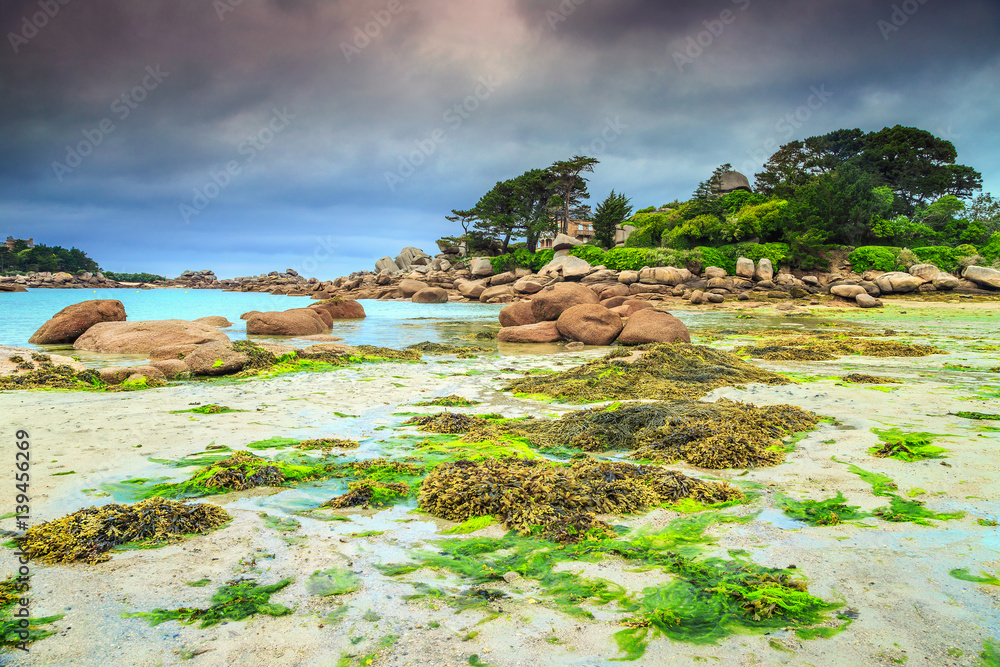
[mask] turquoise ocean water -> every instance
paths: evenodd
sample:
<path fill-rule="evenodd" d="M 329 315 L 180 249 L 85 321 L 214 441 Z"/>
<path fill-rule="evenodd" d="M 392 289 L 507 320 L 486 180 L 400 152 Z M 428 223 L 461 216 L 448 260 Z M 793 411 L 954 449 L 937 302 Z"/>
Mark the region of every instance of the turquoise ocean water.
<path fill-rule="evenodd" d="M 47 289 L 0 294 L 0 345 L 31 347 L 27 340 L 47 319 L 66 306 L 91 299 L 116 299 L 123 303 L 129 321 L 168 319 L 194 319 L 207 316 L 224 316 L 235 325 L 226 331 L 234 341 L 247 338 L 245 323 L 238 318 L 242 313 L 253 310 L 270 311 L 305 307 L 314 302 L 306 297 L 291 297 L 257 293 L 226 292 L 219 290 L 128 290 L 124 289 L 70 290 Z M 466 303 L 431 305 L 400 302 L 366 300 L 362 302 L 367 314 L 367 319 L 335 322 L 332 333 L 355 345 L 366 344 L 398 348 L 424 341 L 471 344 L 464 336 L 496 326 L 500 306 Z"/>

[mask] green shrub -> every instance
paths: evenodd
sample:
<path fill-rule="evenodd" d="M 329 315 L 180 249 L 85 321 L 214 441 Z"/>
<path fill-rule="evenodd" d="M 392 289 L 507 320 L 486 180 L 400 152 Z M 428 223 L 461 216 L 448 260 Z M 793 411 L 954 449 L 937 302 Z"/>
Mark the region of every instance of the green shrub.
<path fill-rule="evenodd" d="M 988 242 L 980 249 L 979 254 L 988 262 L 992 263 L 1000 260 L 1000 232 L 995 232 L 990 238 Z"/>
<path fill-rule="evenodd" d="M 718 248 L 714 248 L 701 246 L 695 249 L 701 253 L 702 259 L 702 263 L 705 268 L 712 266 L 724 269 L 731 275 L 735 274 L 735 258 L 731 258 Z"/>
<path fill-rule="evenodd" d="M 652 255 L 651 251 L 640 248 L 614 248 L 610 250 L 605 254 L 604 263 L 608 269 L 619 271 L 628 270 L 638 270 L 650 264 Z"/>
<path fill-rule="evenodd" d="M 913 252 L 919 259 L 923 263 L 933 264 L 943 271 L 953 272 L 958 269 L 958 259 L 953 248 L 946 246 L 930 246 L 926 247 L 913 248 Z"/>
<path fill-rule="evenodd" d="M 532 268 L 535 258 L 535 254 L 528 251 L 522 247 L 515 250 L 511 253 L 490 258 L 491 264 L 495 273 L 503 273 L 519 267 L 528 268 Z"/>
<path fill-rule="evenodd" d="M 654 241 L 654 230 L 652 226 L 648 226 L 637 229 L 630 234 L 624 245 L 628 248 L 653 248 L 656 244 Z"/>
<path fill-rule="evenodd" d="M 901 250 L 900 248 L 885 246 L 863 246 L 856 249 L 849 255 L 848 260 L 852 266 L 853 270 L 859 273 L 870 270 L 875 270 L 889 272 L 898 270 L 897 257 Z"/>
<path fill-rule="evenodd" d="M 597 266 L 605 263 L 606 252 L 597 246 L 589 245 L 583 245 L 571 248 L 570 255 L 583 259 L 593 266 Z"/>
<path fill-rule="evenodd" d="M 530 265 L 531 269 L 538 271 L 553 260 L 554 256 L 554 250 L 548 249 L 546 250 L 541 250 L 536 252 Z"/>

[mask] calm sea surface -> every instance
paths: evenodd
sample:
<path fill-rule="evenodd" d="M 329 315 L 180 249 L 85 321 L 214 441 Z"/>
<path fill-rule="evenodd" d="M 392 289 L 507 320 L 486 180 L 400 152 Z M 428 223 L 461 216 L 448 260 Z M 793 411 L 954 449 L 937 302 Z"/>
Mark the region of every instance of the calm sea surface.
<path fill-rule="evenodd" d="M 224 316 L 235 325 L 226 331 L 234 341 L 247 338 L 245 322 L 239 319 L 242 313 L 253 310 L 274 311 L 309 306 L 313 301 L 306 297 L 274 296 L 270 294 L 178 289 L 132 290 L 121 289 L 73 290 L 45 289 L 19 293 L 0 293 L 0 344 L 29 347 L 28 339 L 47 319 L 66 306 L 91 299 L 116 299 L 123 303 L 129 321 L 168 319 L 191 320 L 207 316 Z M 466 303 L 432 305 L 367 300 L 362 302 L 367 314 L 367 319 L 335 322 L 332 333 L 355 345 L 366 344 L 398 348 L 424 341 L 456 344 L 463 341 L 462 337 L 497 325 L 497 315 L 502 306 Z M 465 340 L 466 345 L 475 344 Z"/>

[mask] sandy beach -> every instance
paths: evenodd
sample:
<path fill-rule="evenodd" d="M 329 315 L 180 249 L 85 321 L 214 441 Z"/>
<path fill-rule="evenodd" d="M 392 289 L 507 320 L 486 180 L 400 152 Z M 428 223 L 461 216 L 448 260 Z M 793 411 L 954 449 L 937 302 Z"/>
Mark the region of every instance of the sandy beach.
<path fill-rule="evenodd" d="M 897 329 L 899 340 L 937 345 L 950 353 L 919 358 L 846 357 L 831 361 L 754 363 L 796 379 L 798 384 L 717 389 L 704 400 L 726 398 L 764 405 L 788 403 L 830 418 L 798 443 L 783 464 L 770 468 L 704 471 L 682 463 L 670 467 L 692 476 L 750 483 L 760 491 L 754 501 L 724 511 L 752 520 L 709 527 L 717 542 L 708 556 L 744 549 L 757 565 L 794 569 L 816 597 L 839 603 L 850 627 L 828 639 L 802 640 L 789 630 L 730 635 L 709 646 L 654 638 L 638 665 L 724 664 L 853 665 L 901 664 L 976 665 L 985 640 L 1000 636 L 1000 589 L 954 578 L 951 569 L 995 573 L 1000 569 L 1000 536 L 977 519 L 998 520 L 1000 428 L 954 415 L 961 411 L 998 412 L 997 334 L 993 304 L 950 305 L 901 303 L 853 324 Z M 420 581 L 457 593 L 469 586 L 448 573 L 422 570 L 400 577 L 385 576 L 375 566 L 407 562 L 415 551 L 430 549 L 452 523 L 415 511 L 415 503 L 381 510 L 339 510 L 350 521 L 326 521 L 299 515 L 294 540 L 267 525 L 260 513 L 291 518 L 292 508 L 318 505 L 315 488 L 254 490 L 211 497 L 235 518 L 228 527 L 159 548 L 114 552 L 110 561 L 98 564 L 32 565 L 33 616 L 66 615 L 51 625 L 57 634 L 31 645 L 31 651 L 0 653 L 0 663 L 23 665 L 349 665 L 375 653 L 377 665 L 606 665 L 619 655 L 612 635 L 621 629 L 615 607 L 592 607 L 593 620 L 572 617 L 551 608 L 537 582 L 523 579 L 495 584 L 510 596 L 492 604 L 495 614 L 474 608 L 460 613 L 432 598 L 408 600 Z M 2 456 L 13 460 L 13 427 L 29 430 L 32 450 L 32 520 L 39 523 L 109 499 L 101 485 L 134 478 L 185 478 L 193 469 L 167 468 L 149 459 L 177 459 L 219 444 L 239 451 L 248 443 L 278 436 L 297 438 L 338 437 L 361 441 L 360 457 L 380 456 L 391 437 L 414 431 L 399 413 L 433 413 L 440 410 L 412 403 L 453 393 L 483 404 L 455 411 L 552 418 L 578 407 L 519 399 L 499 390 L 507 381 L 534 369 L 562 370 L 602 356 L 604 347 L 552 354 L 504 347 L 500 354 L 471 359 L 425 356 L 425 363 L 366 364 L 335 371 L 238 382 L 185 384 L 129 393 L 2 392 L 0 406 L 8 427 Z M 778 496 L 821 499 L 841 492 L 864 512 L 885 504 L 848 465 L 887 475 L 898 484 L 900 495 L 921 499 L 933 512 L 965 512 L 963 518 L 921 525 L 869 519 L 832 526 L 808 526 L 783 514 Z M 205 629 L 169 621 L 157 626 L 122 613 L 205 605 L 215 586 L 242 575 L 267 584 L 291 577 L 293 582 L 270 599 L 295 610 L 285 617 L 258 616 Z M 873 427 L 935 433 L 948 458 L 912 462 L 872 458 Z M 566 567 L 640 592 L 670 576 L 611 557 Z M 359 591 L 329 598 L 310 595 L 305 586 L 311 573 L 331 567 L 348 568 L 362 580 Z M 804 325 L 770 310 L 757 322 L 720 315 L 740 332 L 713 336 L 712 345 L 724 349 L 751 339 L 755 327 Z M 656 529 L 667 525 L 681 514 L 658 508 L 644 514 L 609 518 L 615 525 Z M 844 383 L 839 377 L 856 371 L 901 379 L 903 384 L 873 387 Z M 242 411 L 226 414 L 170 413 L 215 403 Z M 8 548 L 0 552 L 0 572 L 16 571 L 16 559 Z M 494 524 L 474 536 L 500 538 L 505 531 Z M 697 340 L 723 323 L 713 322 L 692 333 Z M 901 312 L 919 307 L 922 319 L 911 321 Z M 210 579 L 208 588 L 188 587 L 187 582 Z M 0 526 L 14 530 L 9 517 Z"/>

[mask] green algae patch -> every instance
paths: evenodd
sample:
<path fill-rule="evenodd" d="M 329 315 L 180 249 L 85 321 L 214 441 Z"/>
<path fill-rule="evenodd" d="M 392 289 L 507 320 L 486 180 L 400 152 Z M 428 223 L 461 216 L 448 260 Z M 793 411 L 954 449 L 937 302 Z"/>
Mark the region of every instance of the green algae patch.
<path fill-rule="evenodd" d="M 302 440 L 291 438 L 277 437 L 273 437 L 268 439 L 249 443 L 247 446 L 248 449 L 256 450 L 279 449 L 285 449 L 293 446 L 299 444 Z"/>
<path fill-rule="evenodd" d="M 316 459 L 304 454 L 289 457 L 284 460 L 274 460 L 260 457 L 246 451 L 235 451 L 225 458 L 210 463 L 199 470 L 188 480 L 176 483 L 153 483 L 149 480 L 127 480 L 116 485 L 112 484 L 104 485 L 110 492 L 137 497 L 189 498 L 215 495 L 261 487 L 275 487 L 286 486 L 333 477 L 337 467 L 326 458 Z"/>
<path fill-rule="evenodd" d="M 855 384 L 868 384 L 872 385 L 889 384 L 905 384 L 902 380 L 881 376 L 877 376 L 858 373 L 854 373 L 842 377 L 843 381 Z"/>
<path fill-rule="evenodd" d="M 801 521 L 813 526 L 831 526 L 840 524 L 846 521 L 857 520 L 873 516 L 872 514 L 861 512 L 859 506 L 846 505 L 846 498 L 839 491 L 836 496 L 823 500 L 796 500 L 780 494 L 777 498 L 784 513 L 791 518 Z"/>
<path fill-rule="evenodd" d="M 790 384 L 789 379 L 753 365 L 730 353 L 699 345 L 676 343 L 643 345 L 633 348 L 620 348 L 600 359 L 563 372 L 516 379 L 503 388 L 517 394 L 540 395 L 570 403 L 584 403 L 610 400 L 661 399 L 665 396 L 680 398 L 700 398 L 719 387 L 741 387 L 753 383 L 773 385 Z"/>
<path fill-rule="evenodd" d="M 444 531 L 445 534 L 467 534 L 477 532 L 497 523 L 496 517 L 491 515 L 472 517 L 454 527 Z"/>
<path fill-rule="evenodd" d="M 433 542 L 434 550 L 413 554 L 413 562 L 379 567 L 388 576 L 401 576 L 426 568 L 456 574 L 475 586 L 486 587 L 503 579 L 504 573 L 515 572 L 538 588 L 541 603 L 575 617 L 594 618 L 590 607 L 606 607 L 624 627 L 614 637 L 624 660 L 641 658 L 648 643 L 658 637 L 697 644 L 711 644 L 735 633 L 788 627 L 805 628 L 830 621 L 828 614 L 840 606 L 809 595 L 806 583 L 793 577 L 791 571 L 762 567 L 745 558 L 704 558 L 701 553 L 716 540 L 705 532 L 713 525 L 744 520 L 715 513 L 680 517 L 659 531 L 637 530 L 625 536 L 591 534 L 576 542 L 561 544 L 534 536 L 524 537 L 511 533 L 503 538 L 455 538 Z M 560 566 L 567 563 L 596 563 L 607 557 L 619 558 L 645 571 L 656 570 L 664 575 L 664 584 L 648 587 L 636 594 L 608 580 L 583 577 L 579 572 Z"/>
<path fill-rule="evenodd" d="M 994 414 L 977 412 L 963 411 L 958 411 L 955 415 L 962 418 L 976 420 L 995 420 L 1000 421 L 1000 414 Z"/>
<path fill-rule="evenodd" d="M 323 597 L 342 595 L 356 591 L 361 588 L 361 580 L 348 570 L 339 568 L 333 568 L 326 570 L 314 572 L 306 582 L 306 590 L 312 595 Z"/>
<path fill-rule="evenodd" d="M 351 654 L 347 653 L 343 654 L 336 664 L 336 667 L 369 667 L 380 657 L 387 653 L 399 640 L 399 636 L 395 635 L 387 635 L 375 643 L 374 651 L 364 654 Z M 352 637 L 352 643 L 359 643 L 367 637 L 358 637 L 356 642 Z M 373 613 L 369 611 L 366 616 Z"/>
<path fill-rule="evenodd" d="M 983 649 L 979 656 L 980 660 L 979 667 L 1000 667 L 1000 642 L 989 639 L 983 641 Z"/>
<path fill-rule="evenodd" d="M 462 522 L 478 517 L 493 516 L 506 527 L 524 536 L 539 532 L 557 542 L 571 542 L 581 540 L 589 533 L 612 535 L 612 526 L 597 518 L 597 514 L 630 514 L 686 498 L 712 503 L 745 498 L 740 490 L 725 483 L 707 482 L 656 466 L 617 462 L 579 461 L 568 466 L 540 460 L 513 458 L 488 458 L 478 463 L 466 460 L 443 464 L 435 468 L 421 484 L 418 498 L 421 509 L 441 518 Z"/>
<path fill-rule="evenodd" d="M 352 481 L 348 485 L 348 492 L 323 503 L 322 507 L 337 509 L 356 507 L 383 507 L 407 499 L 411 494 L 411 489 L 409 485 L 399 482 L 380 482 L 368 479 Z"/>
<path fill-rule="evenodd" d="M 238 410 L 215 404 L 210 404 L 186 410 L 169 411 L 169 414 L 183 414 L 188 413 L 209 415 L 207 414 L 225 414 L 241 412 L 246 412 L 243 410 Z"/>
<path fill-rule="evenodd" d="M 873 495 L 881 497 L 888 497 L 890 505 L 874 510 L 874 515 L 888 522 L 903 523 L 913 523 L 926 526 L 931 526 L 930 520 L 944 521 L 958 519 L 965 516 L 965 512 L 945 513 L 936 513 L 926 509 L 921 501 L 913 500 L 906 500 L 891 492 L 898 490 L 898 485 L 890 478 L 884 475 L 867 471 L 853 465 L 848 465 L 848 471 L 859 476 L 862 480 L 871 485 Z M 833 457 L 834 462 L 844 463 Z"/>
<path fill-rule="evenodd" d="M 111 549 L 125 545 L 155 546 L 179 540 L 187 536 L 209 532 L 223 526 L 231 520 L 231 516 L 222 508 L 206 503 L 192 505 L 159 498 L 152 498 L 132 505 L 113 504 L 79 510 L 65 517 L 31 527 L 24 536 L 16 540 L 19 546 L 30 558 L 52 563 L 65 563 L 79 561 L 93 564 L 109 560 Z"/>
<path fill-rule="evenodd" d="M 880 438 L 882 444 L 869 449 L 869 453 L 878 458 L 892 458 L 906 462 L 911 462 L 929 459 L 943 459 L 948 450 L 931 444 L 938 435 L 924 432 L 905 432 L 895 428 L 893 429 L 872 429 L 872 432 Z"/>
<path fill-rule="evenodd" d="M 14 609 L 19 606 L 19 600 L 28 595 L 28 577 L 17 578 L 12 574 L 0 583 L 0 646 L 9 649 L 16 649 L 19 645 L 32 643 L 52 635 L 56 632 L 43 627 L 63 618 L 64 614 L 60 613 L 52 616 L 37 618 L 30 618 L 14 617 Z"/>
<path fill-rule="evenodd" d="M 240 379 L 257 377 L 266 378 L 289 374 L 305 372 L 325 372 L 363 363 L 392 362 L 396 361 L 419 362 L 422 358 L 420 352 L 413 350 L 396 350 L 388 348 L 362 345 L 352 348 L 344 346 L 343 350 L 310 352 L 306 350 L 299 350 L 279 357 L 249 340 L 233 343 L 233 349 L 247 356 L 249 361 L 241 372 L 230 377 Z"/>
<path fill-rule="evenodd" d="M 742 346 L 735 349 L 734 353 L 768 361 L 825 361 L 851 355 L 871 357 L 901 357 L 908 358 L 928 356 L 934 354 L 948 354 L 944 350 L 932 346 L 903 343 L 882 338 L 866 337 L 859 337 L 861 332 L 853 332 L 853 336 L 833 333 L 804 335 L 773 339 L 761 345 Z"/>
<path fill-rule="evenodd" d="M 985 572 L 980 572 L 980 576 L 972 575 L 967 568 L 957 568 L 951 570 L 949 573 L 953 578 L 982 585 L 1000 586 L 1000 578 L 994 575 L 991 575 Z"/>
<path fill-rule="evenodd" d="M 156 609 L 150 612 L 135 612 L 122 614 L 126 618 L 144 618 L 153 626 L 169 621 L 177 621 L 183 624 L 192 624 L 200 621 L 200 628 L 207 628 L 226 621 L 240 621 L 258 614 L 274 616 L 282 616 L 290 614 L 292 610 L 282 605 L 271 603 L 270 597 L 291 583 L 292 579 L 285 579 L 272 585 L 261 586 L 254 580 L 236 580 L 219 588 L 210 600 L 211 606 L 204 608 L 184 608 L 172 610 Z"/>
<path fill-rule="evenodd" d="M 419 425 L 420 429 L 449 434 L 464 433 L 463 439 L 470 441 L 490 440 L 510 444 L 524 443 L 539 450 L 551 453 L 621 451 L 631 451 L 630 459 L 668 463 L 683 461 L 699 467 L 715 469 L 772 466 L 782 462 L 789 448 L 784 440 L 813 429 L 821 421 L 819 416 L 790 405 L 759 406 L 723 399 L 713 403 L 690 400 L 665 401 L 645 404 L 614 405 L 569 413 L 558 419 L 497 420 L 451 413 L 413 418 L 407 423 Z"/>
<path fill-rule="evenodd" d="M 482 404 L 478 401 L 472 401 L 463 397 L 455 395 L 451 395 L 438 398 L 428 401 L 416 403 L 413 405 L 422 406 L 449 407 L 471 407 Z"/>

